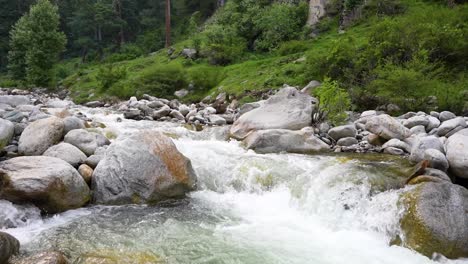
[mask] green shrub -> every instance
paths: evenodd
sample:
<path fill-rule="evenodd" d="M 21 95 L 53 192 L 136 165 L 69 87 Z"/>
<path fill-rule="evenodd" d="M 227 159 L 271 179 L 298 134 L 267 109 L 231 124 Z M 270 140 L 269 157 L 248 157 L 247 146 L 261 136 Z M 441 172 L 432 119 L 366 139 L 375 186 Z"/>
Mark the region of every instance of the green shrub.
<path fill-rule="evenodd" d="M 183 68 L 180 64 L 170 64 L 168 65 L 156 65 L 146 69 L 134 80 L 130 84 L 137 89 L 139 93 L 143 94 L 144 93 L 150 94 L 158 97 L 169 98 L 173 98 L 174 92 L 182 88 L 186 88 L 188 84 L 187 80 L 186 73 Z"/>
<path fill-rule="evenodd" d="M 338 82 L 332 81 L 328 78 L 326 78 L 322 85 L 314 90 L 315 95 L 319 99 L 320 105 L 321 110 L 325 111 L 326 114 L 330 122 L 335 125 L 339 125 L 345 122 L 347 116 L 346 111 L 351 109 L 351 101 L 347 92 L 343 89 L 339 87 Z"/>
<path fill-rule="evenodd" d="M 121 99 L 127 99 L 131 97 L 136 95 L 136 91 L 132 88 L 132 86 L 120 83 L 117 83 L 117 84 L 111 87 L 106 93 L 112 96 L 115 96 Z"/>
<path fill-rule="evenodd" d="M 201 53 L 208 58 L 211 64 L 216 65 L 226 65 L 235 61 L 239 59 L 245 51 L 247 46 L 245 40 L 239 36 L 235 28 L 227 26 L 211 25 L 204 32 L 205 40 L 205 44 Z"/>
<path fill-rule="evenodd" d="M 195 89 L 198 90 L 207 91 L 216 86 L 225 78 L 225 74 L 223 69 L 219 67 L 211 66 L 200 66 L 196 67 L 193 67 L 187 70 L 188 76 L 188 81 L 193 84 Z"/>
<path fill-rule="evenodd" d="M 309 49 L 308 44 L 303 41 L 293 40 L 281 44 L 277 52 L 282 56 L 303 52 Z"/>
<path fill-rule="evenodd" d="M 127 72 L 126 68 L 122 67 L 117 67 L 113 64 L 108 64 L 108 65 L 100 67 L 97 73 L 96 78 L 97 82 L 100 84 L 100 88 L 101 92 L 103 92 L 107 90 L 112 86 L 127 77 Z"/>

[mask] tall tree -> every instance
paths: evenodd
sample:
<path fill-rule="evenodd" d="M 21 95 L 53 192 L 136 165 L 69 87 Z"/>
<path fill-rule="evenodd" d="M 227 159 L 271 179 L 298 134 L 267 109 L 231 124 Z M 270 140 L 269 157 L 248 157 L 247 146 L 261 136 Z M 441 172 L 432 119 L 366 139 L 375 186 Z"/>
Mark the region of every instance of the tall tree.
<path fill-rule="evenodd" d="M 59 30 L 60 19 L 58 12 L 58 8 L 47 0 L 38 0 L 37 4 L 33 5 L 30 9 L 29 13 L 25 14 L 15 25 L 10 33 L 9 69 L 13 76 L 18 79 L 25 79 L 32 84 L 46 86 L 51 78 L 51 70 L 60 53 L 64 51 L 66 42 L 65 34 Z"/>
<path fill-rule="evenodd" d="M 171 2 L 170 0 L 166 0 L 166 4 L 165 9 L 166 10 L 165 14 L 166 22 L 165 21 L 166 27 L 166 42 L 165 44 L 166 48 L 170 46 L 171 44 Z"/>

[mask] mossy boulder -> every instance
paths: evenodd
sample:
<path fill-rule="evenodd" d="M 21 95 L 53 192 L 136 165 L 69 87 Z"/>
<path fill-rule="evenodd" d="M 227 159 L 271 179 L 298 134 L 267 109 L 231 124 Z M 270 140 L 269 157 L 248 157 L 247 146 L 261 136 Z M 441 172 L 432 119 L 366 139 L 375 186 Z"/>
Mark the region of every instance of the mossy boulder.
<path fill-rule="evenodd" d="M 403 234 L 402 241 L 402 245 L 415 250 L 429 257 L 436 253 L 442 254 L 449 258 L 457 258 L 468 257 L 468 190 L 463 187 L 447 182 L 424 182 L 417 185 L 402 196 L 402 201 L 407 209 L 402 219 L 401 224 Z"/>

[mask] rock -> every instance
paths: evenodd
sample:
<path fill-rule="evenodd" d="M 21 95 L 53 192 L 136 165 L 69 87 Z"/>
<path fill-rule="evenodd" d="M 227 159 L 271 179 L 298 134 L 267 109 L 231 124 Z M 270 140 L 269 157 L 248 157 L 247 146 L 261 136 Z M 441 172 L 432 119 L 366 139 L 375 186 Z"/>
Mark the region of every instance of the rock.
<path fill-rule="evenodd" d="M 428 125 L 426 127 L 426 131 L 428 131 L 428 132 L 439 127 L 441 123 L 440 120 L 435 117 L 431 116 L 427 116 L 428 121 Z"/>
<path fill-rule="evenodd" d="M 10 142 L 14 135 L 15 129 L 15 127 L 13 123 L 7 120 L 1 119 L 0 117 L 0 150 L 7 146 L 9 142 Z"/>
<path fill-rule="evenodd" d="M 424 153 L 424 159 L 429 161 L 429 167 L 437 169 L 445 172 L 448 170 L 449 166 L 448 162 L 444 154 L 440 151 L 436 149 L 427 149 Z"/>
<path fill-rule="evenodd" d="M 89 166 L 94 169 L 95 168 L 96 168 L 99 163 L 104 157 L 104 155 L 99 155 L 95 154 L 90 156 L 86 159 L 85 164 Z"/>
<path fill-rule="evenodd" d="M 208 119 L 212 125 L 223 126 L 221 125 L 226 125 L 227 123 L 227 121 L 222 117 L 218 115 L 211 115 L 207 117 L 209 118 Z"/>
<path fill-rule="evenodd" d="M 355 138 L 357 134 L 357 131 L 355 125 L 343 125 L 345 126 L 340 126 L 332 128 L 328 131 L 328 135 L 333 139 L 336 141 L 337 141 L 342 138 L 350 137 Z"/>
<path fill-rule="evenodd" d="M 189 93 L 189 91 L 185 89 L 182 89 L 177 91 L 174 94 L 176 97 L 180 99 L 186 97 Z"/>
<path fill-rule="evenodd" d="M 50 117 L 50 118 L 38 120 L 28 125 L 21 135 L 19 142 L 19 150 L 20 154 L 25 155 L 40 155 L 44 153 L 48 148 L 57 143 L 61 140 L 63 136 L 64 126 L 62 119 L 55 117 Z"/>
<path fill-rule="evenodd" d="M 80 164 L 84 163 L 87 158 L 87 157 L 81 150 L 74 146 L 70 144 L 66 143 L 60 143 L 60 144 L 52 146 L 44 152 L 43 156 L 53 157 L 61 159 L 68 163 L 74 167 L 78 167 Z"/>
<path fill-rule="evenodd" d="M 190 112 L 190 108 L 186 105 L 185 104 L 181 104 L 179 107 L 179 112 L 184 116 L 185 116 Z"/>
<path fill-rule="evenodd" d="M 64 125 L 64 134 L 66 134 L 72 130 L 77 129 L 84 129 L 85 127 L 84 122 L 80 119 L 76 117 L 72 116 L 71 116 L 63 119 Z"/>
<path fill-rule="evenodd" d="M 10 105 L 11 107 L 15 107 L 20 105 L 24 105 L 31 104 L 31 103 L 28 97 L 20 95 L 4 95 L 0 96 L 0 103 Z"/>
<path fill-rule="evenodd" d="M 362 112 L 359 118 L 356 122 L 357 123 L 366 124 L 368 120 L 375 116 L 377 116 L 377 111 L 373 110 L 370 110 Z"/>
<path fill-rule="evenodd" d="M 458 127 L 465 128 L 467 125 L 466 121 L 461 117 L 455 117 L 455 118 L 445 121 L 439 126 L 437 133 L 438 136 L 444 136 L 448 134 L 450 132 Z"/>
<path fill-rule="evenodd" d="M 181 52 L 181 54 L 184 58 L 189 59 L 195 59 L 197 55 L 197 50 L 195 49 L 188 48 L 184 48 Z"/>
<path fill-rule="evenodd" d="M 282 89 L 275 95 L 271 97 L 262 105 L 242 115 L 236 120 L 231 128 L 231 137 L 238 139 L 244 139 L 250 132 L 254 131 L 272 129 L 282 129 L 299 130 L 310 125 L 312 121 L 312 111 L 314 107 L 312 103 L 313 99 L 311 96 L 301 93 L 292 87 L 287 87 Z"/>
<path fill-rule="evenodd" d="M 394 138 L 402 140 L 410 136 L 411 134 L 410 130 L 404 126 L 394 118 L 388 115 L 384 114 L 383 115 L 375 116 L 369 119 L 366 125 L 366 130 L 383 138 L 388 140 Z"/>
<path fill-rule="evenodd" d="M 109 140 L 101 134 L 94 132 L 89 132 L 84 129 L 76 129 L 69 132 L 65 135 L 64 142 L 68 143 L 78 148 L 88 156 L 94 155 L 95 150 L 99 147 L 111 144 L 110 143 Z"/>
<path fill-rule="evenodd" d="M 152 117 L 156 120 L 157 120 L 170 114 L 172 110 L 171 109 L 168 105 L 164 105 L 158 110 L 153 112 L 153 113 Z"/>
<path fill-rule="evenodd" d="M 66 257 L 61 253 L 57 251 L 49 251 L 45 252 L 39 253 L 29 257 L 22 258 L 18 260 L 14 260 L 12 264 L 67 264 L 69 263 Z"/>
<path fill-rule="evenodd" d="M 18 157 L 0 163 L 0 181 L 1 185 L 0 192 L 0 198 L 4 199 L 17 203 L 32 203 L 47 213 L 56 213 L 81 207 L 89 201 L 90 195 L 90 191 L 88 187 L 76 170 L 69 164 L 62 160 L 57 158 L 41 156 L 36 156 L 32 157 Z"/>
<path fill-rule="evenodd" d="M 426 134 L 426 130 L 424 126 L 420 125 L 416 126 L 415 126 L 410 129 L 410 133 L 413 135 L 419 135 Z"/>
<path fill-rule="evenodd" d="M 0 263 L 8 263 L 8 261 L 12 256 L 17 254 L 18 253 L 19 253 L 20 244 L 18 240 L 12 236 L 6 233 L 2 232 L 0 232 Z"/>
<path fill-rule="evenodd" d="M 103 160 L 99 163 L 94 172 L 92 182 L 95 203 L 102 204 L 154 203 L 167 199 L 183 197 L 185 193 L 194 189 L 196 182 L 196 176 L 190 161 L 178 151 L 171 139 L 158 132 L 150 131 L 141 131 L 121 141 L 117 141 L 110 145 Z"/>
<path fill-rule="evenodd" d="M 260 106 L 264 105 L 265 101 L 259 101 L 257 102 L 247 103 L 241 106 L 239 112 L 240 115 L 242 115 L 248 112 L 260 107 Z"/>
<path fill-rule="evenodd" d="M 428 257 L 432 257 L 434 253 L 439 253 L 449 258 L 457 258 L 468 257 L 468 213 L 468 190 L 460 186 L 443 181 L 439 183 L 428 182 L 420 184 L 403 195 L 402 200 L 407 209 L 402 219 L 401 224 L 403 235 L 403 245 L 412 249 Z"/>
<path fill-rule="evenodd" d="M 47 114 L 43 112 L 38 109 L 35 109 L 30 113 L 28 121 L 31 122 L 33 122 L 41 119 L 45 119 L 53 116 L 48 114 Z"/>
<path fill-rule="evenodd" d="M 61 100 L 55 99 L 57 100 L 51 100 L 47 102 L 47 107 L 52 108 L 69 108 L 74 105 L 74 103 L 70 101 L 66 100 Z"/>
<path fill-rule="evenodd" d="M 185 117 L 177 110 L 172 110 L 170 114 L 170 116 L 179 120 L 185 120 Z"/>
<path fill-rule="evenodd" d="M 85 164 L 81 164 L 78 169 L 78 171 L 82 177 L 85 182 L 89 185 L 91 185 L 92 176 L 94 171 L 91 167 Z"/>
<path fill-rule="evenodd" d="M 439 114 L 438 119 L 442 122 L 456 118 L 456 115 L 451 112 L 447 111 L 444 111 Z"/>
<path fill-rule="evenodd" d="M 424 174 L 425 175 L 435 177 L 448 182 L 451 182 L 451 180 L 449 176 L 444 172 L 440 170 L 432 168 L 426 168 Z"/>
<path fill-rule="evenodd" d="M 310 82 L 300 91 L 303 93 L 307 94 L 312 95 L 313 92 L 315 88 L 319 87 L 322 84 L 319 82 L 314 80 Z"/>
<path fill-rule="evenodd" d="M 20 122 L 24 119 L 26 115 L 19 111 L 15 110 L 14 111 L 8 112 L 3 115 L 3 119 L 5 119 L 12 122 Z"/>
<path fill-rule="evenodd" d="M 411 153 L 409 159 L 413 162 L 419 162 L 423 160 L 424 158 L 425 151 L 429 149 L 434 149 L 439 151 L 443 153 L 444 149 L 442 144 L 439 139 L 435 136 L 429 136 L 425 137 L 421 137 L 417 138 L 413 145 L 411 149 Z"/>
<path fill-rule="evenodd" d="M 351 146 L 357 144 L 358 144 L 358 142 L 356 138 L 352 137 L 345 137 L 347 138 L 342 138 L 338 140 L 337 145 L 340 146 Z"/>
<path fill-rule="evenodd" d="M 382 146 L 383 149 L 388 148 L 397 148 L 402 150 L 410 154 L 411 150 L 410 146 L 406 143 L 400 140 L 396 139 L 391 139 Z"/>
<path fill-rule="evenodd" d="M 392 155 L 396 155 L 401 156 L 399 155 L 404 155 L 405 153 L 402 149 L 394 147 L 388 147 L 384 149 L 384 153 Z"/>
<path fill-rule="evenodd" d="M 377 135 L 370 133 L 367 137 L 367 141 L 372 145 L 377 146 L 381 146 L 385 143 L 385 139 L 384 139 Z"/>
<path fill-rule="evenodd" d="M 421 126 L 425 127 L 429 124 L 429 120 L 424 116 L 414 116 L 404 121 L 403 124 L 405 127 L 410 128 L 417 126 Z"/>
<path fill-rule="evenodd" d="M 463 130 L 448 138 L 446 144 L 446 148 L 447 154 L 446 156 L 450 166 L 450 171 L 456 176 L 462 178 L 468 179 L 468 133 L 464 134 L 465 133 L 461 132 L 466 130 Z"/>
<path fill-rule="evenodd" d="M 165 105 L 162 101 L 158 100 L 154 100 L 156 101 L 153 101 L 147 104 L 147 106 L 154 109 L 158 109 L 166 105 L 166 103 Z"/>
<path fill-rule="evenodd" d="M 309 153 L 326 152 L 330 151 L 330 146 L 315 136 L 312 131 L 307 128 L 299 131 L 295 131 L 282 129 L 273 129 L 256 131 L 248 135 L 243 141 L 247 148 L 255 151 L 259 153 L 277 153 L 281 152 L 302 153 Z"/>
<path fill-rule="evenodd" d="M 139 120 L 142 118 L 142 111 L 138 109 L 130 109 L 124 112 L 124 118 L 128 119 Z"/>
<path fill-rule="evenodd" d="M 208 115 L 212 115 L 217 113 L 216 109 L 212 107 L 206 107 L 204 110 L 205 114 Z"/>
<path fill-rule="evenodd" d="M 92 108 L 103 107 L 105 104 L 103 102 L 97 101 L 93 101 L 85 103 L 85 106 L 88 107 Z"/>

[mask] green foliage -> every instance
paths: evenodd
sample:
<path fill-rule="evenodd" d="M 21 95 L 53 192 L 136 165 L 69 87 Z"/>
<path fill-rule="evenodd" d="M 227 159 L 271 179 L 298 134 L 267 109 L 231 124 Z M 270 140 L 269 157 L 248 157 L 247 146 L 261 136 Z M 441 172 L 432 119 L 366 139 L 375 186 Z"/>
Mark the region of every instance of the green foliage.
<path fill-rule="evenodd" d="M 198 90 L 207 91 L 216 86 L 226 77 L 224 71 L 221 67 L 207 66 L 199 66 L 197 67 L 193 67 L 187 70 L 188 81 L 193 84 L 195 89 Z"/>
<path fill-rule="evenodd" d="M 96 76 L 96 79 L 100 85 L 100 89 L 102 93 L 103 92 L 107 90 L 113 86 L 113 85 L 126 78 L 127 76 L 127 72 L 126 68 L 122 67 L 116 67 L 112 64 L 108 64 L 108 65 L 100 67 Z"/>
<path fill-rule="evenodd" d="M 285 42 L 281 44 L 277 51 L 279 55 L 284 56 L 286 55 L 299 53 L 304 52 L 309 49 L 309 45 L 303 41 L 293 40 L 291 41 Z"/>
<path fill-rule="evenodd" d="M 180 64 L 170 64 L 168 65 L 155 65 L 151 67 L 144 70 L 138 78 L 131 82 L 131 86 L 138 87 L 138 91 L 141 95 L 145 93 L 159 97 L 166 98 L 172 98 L 175 91 L 188 87 L 186 73 L 183 68 Z"/>
<path fill-rule="evenodd" d="M 216 65 L 225 65 L 235 61 L 240 58 L 245 51 L 247 46 L 245 41 L 243 38 L 239 37 L 235 28 L 227 26 L 215 25 L 211 25 L 203 33 L 206 40 L 205 44 L 203 48 L 202 52 L 209 60 L 211 64 Z"/>
<path fill-rule="evenodd" d="M 325 111 L 329 120 L 335 125 L 339 125 L 345 122 L 347 116 L 346 111 L 351 109 L 351 101 L 347 92 L 343 89 L 339 87 L 338 82 L 330 80 L 329 78 L 326 78 L 322 85 L 315 89 L 314 92 L 318 99 L 319 99 L 321 110 Z"/>
<path fill-rule="evenodd" d="M 52 78 L 52 67 L 57 60 L 60 53 L 65 50 L 66 39 L 64 34 L 59 31 L 59 20 L 58 9 L 47 0 L 39 0 L 36 5 L 32 6 L 29 12 L 21 18 L 13 28 L 11 32 L 11 42 L 10 40 L 11 49 L 9 55 L 9 69 L 13 77 L 20 80 L 25 79 L 32 84 L 46 86 Z"/>

